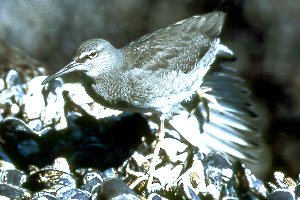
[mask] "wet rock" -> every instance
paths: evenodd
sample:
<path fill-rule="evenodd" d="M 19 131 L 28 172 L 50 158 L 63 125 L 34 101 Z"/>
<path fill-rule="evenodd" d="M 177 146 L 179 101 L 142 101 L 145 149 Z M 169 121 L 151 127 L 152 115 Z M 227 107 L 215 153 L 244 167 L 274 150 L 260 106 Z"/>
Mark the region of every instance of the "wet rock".
<path fill-rule="evenodd" d="M 267 200 L 292 200 L 296 199 L 293 197 L 295 196 L 294 192 L 288 189 L 278 189 L 274 191 L 268 196 Z"/>
<path fill-rule="evenodd" d="M 25 116 L 24 117 L 29 120 L 37 119 L 41 117 L 41 113 L 45 108 L 45 101 L 41 91 L 42 91 L 43 86 L 41 84 L 43 77 L 36 77 L 27 83 L 27 91 L 26 95 L 22 98 L 22 103 L 24 106 L 24 112 Z"/>
<path fill-rule="evenodd" d="M 91 169 L 83 176 L 82 181 L 82 185 L 80 187 L 81 189 L 89 192 L 94 195 L 96 193 L 103 182 L 104 180 L 100 172 L 96 170 L 91 170 Z"/>
<path fill-rule="evenodd" d="M 298 184 L 295 188 L 295 196 L 297 200 L 300 198 L 300 185 L 298 181 Z"/>
<path fill-rule="evenodd" d="M 0 78 L 0 93 L 4 88 L 5 90 L 5 84 L 2 78 Z"/>
<path fill-rule="evenodd" d="M 27 181 L 27 175 L 22 171 L 14 169 L 8 169 L 5 167 L 1 167 L 0 170 L 0 184 L 8 184 L 16 186 L 20 186 Z"/>
<path fill-rule="evenodd" d="M 22 199 L 23 197 L 30 196 L 30 192 L 27 190 L 20 187 L 8 184 L 0 184 L 0 196 L 3 196 L 12 199 Z"/>
<path fill-rule="evenodd" d="M 7 74 L 7 76 L 5 82 L 5 90 L 3 87 L 3 89 L 0 93 L 0 112 L 4 117 L 11 116 L 17 116 L 21 110 L 20 106 L 21 106 L 20 102 L 24 95 L 24 88 L 21 80 L 18 73 L 14 70 L 10 70 Z"/>
<path fill-rule="evenodd" d="M 218 198 L 220 194 L 221 189 L 224 184 L 229 181 L 233 174 L 233 170 L 231 164 L 224 154 L 217 152 L 214 152 L 210 153 L 204 158 L 203 163 L 206 178 L 207 178 L 208 182 L 208 186 L 207 186 L 213 193 L 212 195 L 216 198 Z"/>
<path fill-rule="evenodd" d="M 62 200 L 74 199 L 83 200 L 89 200 L 91 196 L 91 194 L 89 192 L 74 188 L 73 188 L 69 186 L 63 186 L 65 187 L 61 187 L 58 191 L 57 189 L 56 195 L 57 199 Z"/>
<path fill-rule="evenodd" d="M 128 186 L 124 181 L 117 179 L 107 179 L 107 180 L 103 182 L 99 190 L 98 196 L 97 199 L 107 200 L 112 199 L 127 199 L 140 200 L 140 199 Z"/>
<path fill-rule="evenodd" d="M 101 173 L 101 175 L 103 178 L 104 179 L 113 179 L 118 177 L 117 172 L 114 168 L 110 168 Z"/>
<path fill-rule="evenodd" d="M 7 88 L 10 89 L 14 86 L 21 86 L 23 84 L 20 77 L 19 76 L 18 72 L 14 70 L 10 70 L 6 75 L 6 79 L 5 80 Z"/>
<path fill-rule="evenodd" d="M 42 192 L 38 192 L 34 193 L 31 199 L 32 200 L 57 200 L 56 195 L 51 193 L 52 192 L 43 191 Z"/>
<path fill-rule="evenodd" d="M 64 158 L 56 158 L 51 166 L 45 166 L 44 168 L 40 169 L 36 168 L 32 171 L 31 171 L 30 175 L 26 184 L 26 187 L 34 189 L 40 188 L 41 189 L 46 188 L 50 188 L 54 186 L 59 186 L 57 185 L 72 187 L 72 188 L 76 188 L 76 176 L 71 173 L 70 172 L 69 164 L 67 162 Z"/>
<path fill-rule="evenodd" d="M 186 195 L 188 196 L 186 197 L 193 199 L 193 195 L 194 196 L 202 192 L 203 193 L 207 192 L 206 183 L 206 178 L 204 172 L 204 167 L 202 163 L 201 155 L 200 155 L 196 153 L 193 157 L 192 165 L 184 174 L 180 176 L 181 178 L 180 182 L 182 185 Z"/>
<path fill-rule="evenodd" d="M 28 127 L 29 127 L 34 131 L 41 131 L 43 127 L 42 121 L 38 119 L 34 119 L 36 120 L 33 120 L 28 123 Z"/>

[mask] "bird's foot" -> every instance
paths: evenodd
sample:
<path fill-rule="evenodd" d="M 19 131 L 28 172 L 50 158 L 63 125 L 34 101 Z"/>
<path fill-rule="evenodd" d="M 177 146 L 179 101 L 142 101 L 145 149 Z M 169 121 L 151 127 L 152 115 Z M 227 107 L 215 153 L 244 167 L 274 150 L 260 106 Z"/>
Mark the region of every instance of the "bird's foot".
<path fill-rule="evenodd" d="M 217 98 L 215 96 L 208 94 L 211 90 L 212 92 L 212 88 L 200 88 L 196 91 L 196 95 L 197 95 L 199 99 L 199 103 L 202 102 L 205 109 L 207 115 L 206 120 L 208 123 L 210 120 L 210 112 L 209 103 L 211 103 L 213 107 L 217 109 L 221 112 L 223 111 L 223 109 L 221 105 L 218 102 Z M 191 110 L 189 115 L 191 116 L 196 111 L 197 107 Z"/>
<path fill-rule="evenodd" d="M 219 104 L 217 98 L 213 95 L 207 93 L 213 90 L 211 89 L 213 88 L 203 88 L 205 89 L 200 88 L 200 89 L 196 91 L 196 93 L 200 99 L 201 101 L 206 100 L 207 102 L 212 104 L 212 107 L 214 107 L 220 111 L 223 111 L 223 109 L 221 105 Z"/>

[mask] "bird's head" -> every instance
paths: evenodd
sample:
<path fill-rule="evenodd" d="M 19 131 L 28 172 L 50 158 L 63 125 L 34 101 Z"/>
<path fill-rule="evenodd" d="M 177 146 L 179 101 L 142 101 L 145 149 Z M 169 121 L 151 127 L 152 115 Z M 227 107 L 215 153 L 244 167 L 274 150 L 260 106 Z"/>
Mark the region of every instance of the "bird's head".
<path fill-rule="evenodd" d="M 45 84 L 54 79 L 63 75 L 76 71 L 81 71 L 91 78 L 94 78 L 110 72 L 113 69 L 120 67 L 123 63 L 123 57 L 121 52 L 115 48 L 108 42 L 102 39 L 91 39 L 81 44 L 77 50 L 73 59 L 70 63 L 65 66 L 60 70 L 54 74 L 46 78 L 41 84 Z"/>

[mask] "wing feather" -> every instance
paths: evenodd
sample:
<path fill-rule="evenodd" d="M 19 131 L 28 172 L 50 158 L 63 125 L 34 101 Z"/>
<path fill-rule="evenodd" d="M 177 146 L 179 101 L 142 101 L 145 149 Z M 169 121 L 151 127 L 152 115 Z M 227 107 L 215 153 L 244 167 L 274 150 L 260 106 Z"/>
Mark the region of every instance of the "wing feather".
<path fill-rule="evenodd" d="M 154 71 L 159 70 L 164 70 L 169 69 L 166 71 L 171 72 L 172 70 L 185 72 L 185 74 L 191 71 L 201 59 L 209 49 L 211 46 L 211 42 L 215 40 L 219 36 L 224 20 L 225 13 L 221 12 L 215 12 L 199 16 L 194 16 L 176 23 L 167 27 L 146 35 L 137 40 L 132 42 L 120 50 L 123 52 L 128 63 L 128 67 Z"/>

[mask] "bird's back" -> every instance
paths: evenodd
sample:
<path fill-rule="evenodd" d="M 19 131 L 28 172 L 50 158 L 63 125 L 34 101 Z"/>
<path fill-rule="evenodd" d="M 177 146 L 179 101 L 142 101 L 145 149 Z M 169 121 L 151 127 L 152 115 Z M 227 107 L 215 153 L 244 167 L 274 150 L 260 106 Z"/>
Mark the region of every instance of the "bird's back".
<path fill-rule="evenodd" d="M 224 20 L 225 14 L 222 12 L 213 12 L 199 16 L 195 16 L 188 18 L 144 36 L 132 42 L 121 49 L 125 56 L 129 64 L 128 67 L 155 71 L 156 70 L 167 69 L 168 71 L 177 70 L 187 73 L 191 71 L 195 67 L 197 62 L 204 56 L 211 46 L 211 43 L 219 36 Z"/>
<path fill-rule="evenodd" d="M 219 12 L 214 12 L 200 16 L 194 16 L 144 36 L 121 49 L 125 58 L 124 72 L 128 78 L 132 86 L 132 92 L 129 91 L 128 97 L 138 103 L 139 101 L 145 107 L 150 107 L 165 112 L 169 112 L 173 106 L 179 103 L 192 94 L 200 86 L 203 77 L 206 73 L 212 60 L 214 60 L 218 39 L 224 20 L 225 13 Z"/>

